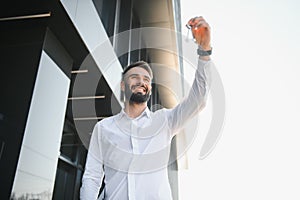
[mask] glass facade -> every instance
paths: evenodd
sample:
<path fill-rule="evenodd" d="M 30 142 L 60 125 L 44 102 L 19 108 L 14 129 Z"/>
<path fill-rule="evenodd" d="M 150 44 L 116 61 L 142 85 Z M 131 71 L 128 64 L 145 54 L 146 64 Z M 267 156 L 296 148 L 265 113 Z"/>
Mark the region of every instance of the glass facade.
<path fill-rule="evenodd" d="M 95 7 L 96 8 L 101 20 L 104 27 L 108 36 L 108 37 L 112 37 L 114 35 L 115 27 L 114 25 L 115 23 L 116 12 L 120 12 L 117 9 L 116 5 L 118 0 L 93 0 Z"/>
<path fill-rule="evenodd" d="M 35 84 L 26 126 L 16 173 L 12 193 L 17 197 L 28 195 L 34 196 L 43 194 L 50 197 L 52 194 L 57 163 L 58 154 L 60 146 L 60 140 L 63 127 L 63 121 L 65 112 L 70 81 L 68 78 L 48 55 L 43 51 Z"/>
<path fill-rule="evenodd" d="M 2 98 L 0 106 L 0 173 L 7 181 L 2 188 L 0 199 L 62 199 L 79 199 L 79 191 L 87 154 L 87 147 L 92 129 L 97 122 L 120 111 L 121 107 L 118 97 L 114 92 L 115 88 L 100 69 L 97 59 L 90 55 L 89 44 L 76 27 L 74 20 L 80 23 L 80 15 L 75 8 L 92 3 L 92 10 L 85 10 L 86 13 L 95 11 L 105 31 L 119 63 L 123 68 L 131 63 L 141 60 L 152 63 L 149 56 L 150 50 L 144 47 L 141 33 L 137 32 L 133 34 L 130 30 L 143 27 L 137 13 L 134 0 L 118 0 L 66 1 L 62 0 L 36 4 L 41 10 L 31 8 L 28 12 L 29 14 L 43 12 L 48 13 L 47 17 L 39 19 L 34 18 L 20 21 L 8 21 L 1 25 L 1 54 L 7 57 L 1 60 L 1 66 L 7 66 L 6 73 L 11 77 L 17 77 L 16 83 L 10 82 L 3 73 L 0 74 L 1 90 L 7 96 L 13 96 L 14 99 Z M 41 89 L 36 102 L 34 104 L 34 87 L 37 87 L 38 71 L 42 69 L 39 64 L 45 57 L 60 71 L 54 76 L 48 72 L 44 74 L 41 80 L 45 88 Z M 157 84 L 153 83 L 152 95 L 147 107 L 153 110 L 157 110 L 162 108 Z M 30 111 L 33 107 L 37 106 L 35 118 L 30 134 L 35 134 L 28 140 L 25 129 L 30 119 Z M 115 37 L 125 31 L 129 31 L 125 38 Z M 61 83 L 58 77 L 64 77 L 67 82 Z M 22 36 L 16 34 L 14 30 L 21 30 Z M 25 164 L 21 160 L 27 160 L 27 168 L 24 168 Z M 18 97 L 13 95 L 13 91 L 18 91 Z M 3 86 L 9 82 L 10 84 L 9 89 Z M 10 44 L 12 36 L 14 36 L 14 41 Z M 42 173 L 48 171 L 48 176 Z M 58 93 L 63 89 L 65 93 Z M 23 164 L 23 168 L 16 167 Z M 19 89 L 21 84 L 24 89 Z M 95 90 L 89 90 L 92 86 Z M 70 6 L 67 10 L 65 5 Z M 47 120 L 52 122 L 47 124 Z"/>

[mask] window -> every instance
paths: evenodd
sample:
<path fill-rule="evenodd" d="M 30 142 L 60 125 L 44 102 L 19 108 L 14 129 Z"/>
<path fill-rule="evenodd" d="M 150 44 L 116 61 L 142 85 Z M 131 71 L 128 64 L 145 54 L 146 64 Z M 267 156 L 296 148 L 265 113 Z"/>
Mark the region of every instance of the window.
<path fill-rule="evenodd" d="M 93 2 L 98 13 L 101 19 L 103 25 L 107 33 L 108 37 L 110 37 L 114 35 L 114 27 L 115 21 L 117 0 L 93 0 Z"/>

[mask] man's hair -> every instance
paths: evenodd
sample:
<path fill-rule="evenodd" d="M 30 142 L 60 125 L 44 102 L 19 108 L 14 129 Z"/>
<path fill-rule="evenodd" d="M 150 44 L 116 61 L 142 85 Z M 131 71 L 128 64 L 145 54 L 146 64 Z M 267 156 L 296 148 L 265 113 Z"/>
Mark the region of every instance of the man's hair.
<path fill-rule="evenodd" d="M 123 72 L 122 73 L 122 80 L 124 80 L 125 74 L 131 69 L 135 67 L 139 67 L 144 69 L 149 73 L 151 80 L 153 77 L 153 73 L 151 68 L 147 62 L 143 61 L 139 61 L 134 63 L 133 63 L 125 67 Z"/>

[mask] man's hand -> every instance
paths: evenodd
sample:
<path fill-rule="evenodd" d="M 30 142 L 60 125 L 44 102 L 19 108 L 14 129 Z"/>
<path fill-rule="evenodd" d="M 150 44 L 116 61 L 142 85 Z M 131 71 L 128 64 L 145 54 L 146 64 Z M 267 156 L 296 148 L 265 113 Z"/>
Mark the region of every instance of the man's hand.
<path fill-rule="evenodd" d="M 197 44 L 201 46 L 203 50 L 207 51 L 212 49 L 211 48 L 210 39 L 211 39 L 210 28 L 209 24 L 206 22 L 204 18 L 200 16 L 201 17 L 195 17 L 189 20 L 187 24 L 188 25 L 191 27 L 192 32 L 193 36 L 195 39 Z"/>

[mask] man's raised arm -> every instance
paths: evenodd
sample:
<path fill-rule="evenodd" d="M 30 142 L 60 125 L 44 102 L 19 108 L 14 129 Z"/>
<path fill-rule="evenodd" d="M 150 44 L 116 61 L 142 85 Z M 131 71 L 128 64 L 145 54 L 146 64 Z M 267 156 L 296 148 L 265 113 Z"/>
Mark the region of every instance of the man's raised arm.
<path fill-rule="evenodd" d="M 183 126 L 185 122 L 200 112 L 205 105 L 208 92 L 208 88 L 209 70 L 213 64 L 210 59 L 211 49 L 212 51 L 210 40 L 210 28 L 208 24 L 203 17 L 197 17 L 190 19 L 187 25 L 192 29 L 193 36 L 195 40 L 198 45 L 198 50 L 197 52 L 199 56 L 197 70 L 196 68 L 194 83 L 193 81 L 192 87 L 188 94 L 181 103 L 180 103 L 174 108 L 167 111 L 168 115 L 168 120 L 170 128 L 175 132 Z"/>

